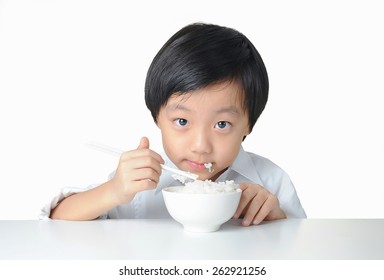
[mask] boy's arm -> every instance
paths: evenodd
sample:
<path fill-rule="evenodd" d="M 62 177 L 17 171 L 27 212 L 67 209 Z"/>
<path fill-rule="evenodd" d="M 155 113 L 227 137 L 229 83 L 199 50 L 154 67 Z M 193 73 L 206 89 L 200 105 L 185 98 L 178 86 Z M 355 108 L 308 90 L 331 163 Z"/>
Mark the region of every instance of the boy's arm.
<path fill-rule="evenodd" d="M 50 218 L 55 219 L 78 220 L 90 220 L 98 218 L 102 214 L 119 205 L 130 202 L 138 192 L 156 188 L 161 172 L 161 165 L 164 161 L 160 155 L 149 149 L 149 140 L 143 136 L 140 142 L 139 147 L 135 150 L 123 153 L 120 158 L 119 163 L 113 178 L 107 182 L 93 189 L 72 195 L 62 200 L 51 212 Z"/>
<path fill-rule="evenodd" d="M 54 219 L 71 220 L 92 220 L 97 218 L 104 213 L 113 208 L 120 204 L 119 203 L 116 198 L 112 189 L 112 185 L 111 181 L 109 181 L 97 187 L 84 192 L 77 193 L 70 196 L 62 200 L 55 208 L 51 210 L 50 218 Z"/>

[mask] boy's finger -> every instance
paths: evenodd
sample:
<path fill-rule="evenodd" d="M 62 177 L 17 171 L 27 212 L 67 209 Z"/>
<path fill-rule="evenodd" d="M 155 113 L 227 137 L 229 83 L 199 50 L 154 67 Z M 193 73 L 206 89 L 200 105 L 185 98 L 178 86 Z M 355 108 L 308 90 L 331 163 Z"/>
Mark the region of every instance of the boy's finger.
<path fill-rule="evenodd" d="M 140 143 L 137 149 L 149 149 L 149 139 L 146 137 L 142 137 L 140 141 Z"/>
<path fill-rule="evenodd" d="M 257 213 L 254 218 L 252 223 L 256 225 L 261 223 L 270 212 L 272 210 L 268 207 L 267 202 L 266 202 Z"/>
<path fill-rule="evenodd" d="M 259 192 L 258 195 L 253 198 L 247 211 L 244 216 L 243 221 L 243 225 L 247 226 L 250 225 L 257 217 L 257 221 L 261 222 L 268 213 L 264 213 L 265 211 L 269 211 L 264 206 L 265 201 L 266 203 L 267 197 L 261 192 Z"/>
<path fill-rule="evenodd" d="M 156 154 L 153 152 L 150 153 L 154 155 L 152 156 L 137 156 L 128 158 L 124 158 L 120 161 L 119 165 L 122 170 L 131 170 L 128 172 L 145 168 L 149 168 L 155 170 L 160 176 L 161 172 L 161 168 L 160 164 L 164 161 L 163 160 L 160 155 Z"/>
<path fill-rule="evenodd" d="M 234 218 L 239 218 L 242 213 L 247 206 L 255 195 L 256 193 L 253 192 L 251 188 L 248 188 L 248 184 L 241 184 L 240 187 L 242 189 L 242 193 L 240 201 L 237 209 L 234 215 Z"/>

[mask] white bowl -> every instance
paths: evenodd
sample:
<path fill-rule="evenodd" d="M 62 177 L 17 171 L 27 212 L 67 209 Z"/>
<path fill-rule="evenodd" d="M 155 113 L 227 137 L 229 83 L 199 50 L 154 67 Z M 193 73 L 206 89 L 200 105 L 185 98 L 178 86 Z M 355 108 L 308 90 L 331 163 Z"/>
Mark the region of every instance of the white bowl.
<path fill-rule="evenodd" d="M 223 223 L 227 222 L 234 215 L 239 203 L 241 195 L 241 191 L 240 189 L 230 192 L 208 193 L 191 193 L 181 192 L 181 188 L 185 186 L 166 187 L 162 191 L 166 207 L 172 218 L 183 225 L 185 230 L 193 232 L 210 232 L 217 231 Z"/>

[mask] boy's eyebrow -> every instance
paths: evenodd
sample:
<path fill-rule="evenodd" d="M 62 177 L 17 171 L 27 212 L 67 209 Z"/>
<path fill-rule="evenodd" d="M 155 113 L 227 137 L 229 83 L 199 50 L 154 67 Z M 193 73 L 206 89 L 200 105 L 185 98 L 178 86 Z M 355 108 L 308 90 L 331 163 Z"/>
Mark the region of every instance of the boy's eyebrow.
<path fill-rule="evenodd" d="M 189 111 L 187 112 L 191 111 L 190 109 L 186 107 L 179 103 L 175 103 L 177 104 L 173 104 L 167 107 L 169 108 L 166 109 L 173 111 L 178 110 L 185 111 Z"/>
<path fill-rule="evenodd" d="M 219 113 L 228 113 L 232 114 L 239 115 L 239 113 L 238 109 L 234 106 L 230 106 L 228 107 L 224 107 L 219 109 L 214 112 Z"/>
<path fill-rule="evenodd" d="M 214 112 L 219 114 L 223 113 L 227 113 L 235 115 L 239 115 L 240 114 L 237 107 L 233 106 L 230 106 L 226 107 L 220 108 L 214 111 Z M 175 104 L 174 104 L 168 107 L 168 110 L 172 111 L 179 110 L 189 112 L 194 111 L 189 108 L 186 107 L 179 103 Z"/>

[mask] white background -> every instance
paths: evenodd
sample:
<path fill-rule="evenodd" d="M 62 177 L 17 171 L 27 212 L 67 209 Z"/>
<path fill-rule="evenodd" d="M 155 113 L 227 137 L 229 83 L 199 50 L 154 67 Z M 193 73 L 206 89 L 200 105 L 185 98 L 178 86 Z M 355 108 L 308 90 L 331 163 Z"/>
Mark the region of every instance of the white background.
<path fill-rule="evenodd" d="M 117 164 L 118 159 L 85 147 L 86 142 L 93 140 L 128 150 L 136 148 L 142 135 L 149 136 L 153 150 L 161 152 L 159 132 L 145 106 L 143 94 L 146 72 L 153 57 L 168 38 L 185 25 L 199 21 L 232 27 L 244 33 L 254 44 L 264 59 L 270 78 L 270 99 L 252 134 L 243 142 L 246 149 L 269 158 L 287 171 L 293 181 L 309 218 L 384 218 L 383 193 L 384 142 L 383 119 L 384 21 L 382 4 L 378 1 L 214 1 L 201 0 L 185 2 L 179 1 L 4 1 L 0 1 L 0 215 L 0 219 L 36 219 L 40 209 L 63 186 L 83 186 L 104 181 Z"/>

